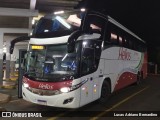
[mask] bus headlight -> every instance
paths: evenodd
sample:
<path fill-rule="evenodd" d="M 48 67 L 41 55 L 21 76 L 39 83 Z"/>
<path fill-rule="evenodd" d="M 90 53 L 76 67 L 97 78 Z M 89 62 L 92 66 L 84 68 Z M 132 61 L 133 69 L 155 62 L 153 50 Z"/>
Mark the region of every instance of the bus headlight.
<path fill-rule="evenodd" d="M 23 86 L 26 88 L 30 87 L 29 86 L 29 84 L 25 83 L 23 83 Z"/>
<path fill-rule="evenodd" d="M 63 93 L 66 93 L 70 91 L 70 88 L 68 87 L 64 87 L 59 90 Z"/>

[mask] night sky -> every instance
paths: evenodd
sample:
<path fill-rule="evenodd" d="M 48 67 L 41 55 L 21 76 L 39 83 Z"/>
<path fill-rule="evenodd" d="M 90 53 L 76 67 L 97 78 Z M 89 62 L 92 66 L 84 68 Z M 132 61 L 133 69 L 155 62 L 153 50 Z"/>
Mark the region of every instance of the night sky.
<path fill-rule="evenodd" d="M 110 15 L 113 18 L 136 34 L 145 41 L 147 42 L 149 57 L 149 61 L 156 62 L 154 63 L 160 62 L 160 59 L 157 57 L 160 56 L 160 52 L 159 52 L 158 48 L 160 48 L 160 2 L 157 0 L 83 0 L 85 1 L 82 6 L 84 6 L 87 8 L 102 11 L 100 10 L 105 10 L 109 16 Z"/>

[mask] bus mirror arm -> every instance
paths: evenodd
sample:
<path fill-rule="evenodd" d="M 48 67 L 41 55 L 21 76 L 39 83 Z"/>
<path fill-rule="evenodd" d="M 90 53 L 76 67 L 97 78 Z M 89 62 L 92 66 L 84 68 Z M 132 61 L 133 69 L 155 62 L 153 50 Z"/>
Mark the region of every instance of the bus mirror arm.
<path fill-rule="evenodd" d="M 67 48 L 68 53 L 70 53 L 74 52 L 75 48 L 75 45 L 76 41 L 78 38 L 83 32 L 79 30 L 78 30 L 74 32 L 73 32 L 68 39 Z"/>
<path fill-rule="evenodd" d="M 31 37 L 32 36 L 21 36 L 17 38 L 15 38 L 15 39 L 11 41 L 10 52 L 9 50 L 10 54 L 13 54 L 14 47 L 16 43 L 25 41 L 29 41 Z"/>

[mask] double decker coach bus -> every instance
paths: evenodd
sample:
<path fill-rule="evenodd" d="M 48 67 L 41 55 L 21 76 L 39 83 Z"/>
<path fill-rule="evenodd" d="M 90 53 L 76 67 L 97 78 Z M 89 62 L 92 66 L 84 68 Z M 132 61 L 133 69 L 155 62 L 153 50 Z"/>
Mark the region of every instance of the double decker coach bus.
<path fill-rule="evenodd" d="M 23 78 L 23 84 L 22 89 L 23 99 L 37 104 L 41 104 L 49 106 L 61 107 L 68 108 L 77 108 L 85 105 L 93 101 L 98 100 L 101 102 L 105 102 L 108 98 L 111 93 L 134 83 L 139 84 L 142 79 L 146 78 L 147 74 L 147 54 L 145 42 L 140 38 L 122 25 L 110 17 L 102 13 L 97 12 L 93 11 L 87 11 L 83 17 L 82 22 L 78 19 L 75 26 L 72 21 L 68 22 L 67 17 L 62 19 L 63 18 L 59 16 L 55 16 L 51 18 L 44 18 L 40 20 L 35 29 L 29 43 L 27 59 L 26 72 Z"/>

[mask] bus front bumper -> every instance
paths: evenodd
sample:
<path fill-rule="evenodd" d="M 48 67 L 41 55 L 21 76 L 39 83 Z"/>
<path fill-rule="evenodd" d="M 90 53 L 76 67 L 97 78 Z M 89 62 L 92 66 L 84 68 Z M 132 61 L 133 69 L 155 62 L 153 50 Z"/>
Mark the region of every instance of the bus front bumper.
<path fill-rule="evenodd" d="M 66 108 L 76 108 L 80 107 L 80 91 L 78 88 L 77 90 L 66 93 L 62 93 L 57 95 L 47 96 L 40 95 L 33 93 L 24 87 L 22 85 L 22 91 L 23 99 L 30 102 L 37 104 L 49 106 L 59 107 Z"/>

